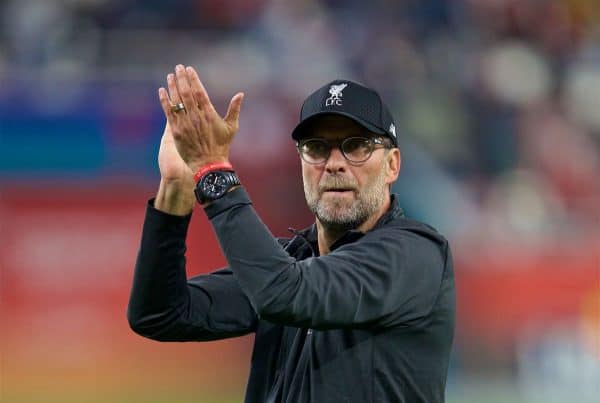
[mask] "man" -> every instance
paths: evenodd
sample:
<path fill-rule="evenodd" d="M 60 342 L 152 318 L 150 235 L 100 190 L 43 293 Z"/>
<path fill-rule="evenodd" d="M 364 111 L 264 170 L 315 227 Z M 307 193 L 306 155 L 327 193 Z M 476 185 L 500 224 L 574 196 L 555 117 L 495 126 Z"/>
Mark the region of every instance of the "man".
<path fill-rule="evenodd" d="M 389 187 L 399 174 L 400 158 L 393 119 L 376 92 L 351 81 L 337 80 L 312 93 L 303 104 L 300 122 L 291 135 L 297 141 L 307 204 L 316 217 L 315 224 L 290 239 L 275 239 L 256 214 L 228 159 L 230 145 L 236 131 L 243 94 L 235 94 L 223 119 L 216 113 L 195 70 L 180 65 L 167 77 L 168 89 L 159 88 L 159 96 L 167 121 L 159 153 L 161 180 L 157 196 L 148 205 L 127 316 L 134 332 L 159 341 L 205 341 L 256 333 L 245 402 L 321 402 L 443 402 L 448 364 L 454 329 L 455 295 L 452 261 L 447 241 L 432 228 L 405 217 Z M 184 252 L 187 228 L 196 198 L 201 203 L 216 232 L 230 267 L 186 281 Z"/>

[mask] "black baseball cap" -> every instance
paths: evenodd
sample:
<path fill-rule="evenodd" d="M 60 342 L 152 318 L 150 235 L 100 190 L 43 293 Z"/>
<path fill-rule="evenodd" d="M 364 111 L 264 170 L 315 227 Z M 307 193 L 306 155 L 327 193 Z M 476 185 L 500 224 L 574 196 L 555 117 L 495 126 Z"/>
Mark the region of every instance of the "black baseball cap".
<path fill-rule="evenodd" d="M 391 114 L 378 93 L 374 90 L 349 80 L 337 79 L 325 85 L 309 95 L 302 105 L 299 123 L 292 132 L 292 138 L 299 141 L 308 123 L 317 117 L 328 114 L 341 115 L 349 118 L 372 132 L 389 137 L 397 148 L 396 126 Z"/>

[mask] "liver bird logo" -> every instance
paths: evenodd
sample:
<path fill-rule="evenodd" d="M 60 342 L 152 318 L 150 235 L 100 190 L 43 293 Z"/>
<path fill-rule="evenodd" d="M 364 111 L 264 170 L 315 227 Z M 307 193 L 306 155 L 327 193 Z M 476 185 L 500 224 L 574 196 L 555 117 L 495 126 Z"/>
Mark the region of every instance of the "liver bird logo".
<path fill-rule="evenodd" d="M 335 84 L 330 86 L 329 91 L 330 97 L 326 99 L 325 106 L 329 106 L 334 105 L 341 106 L 342 104 L 342 91 L 346 88 L 348 84 L 346 83 L 342 83 L 340 84 Z"/>

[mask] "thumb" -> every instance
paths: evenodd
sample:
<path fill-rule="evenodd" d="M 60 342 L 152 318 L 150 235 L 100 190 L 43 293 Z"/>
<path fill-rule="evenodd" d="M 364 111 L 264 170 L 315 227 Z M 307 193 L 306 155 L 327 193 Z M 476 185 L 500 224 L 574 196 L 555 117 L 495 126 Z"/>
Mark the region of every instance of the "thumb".
<path fill-rule="evenodd" d="M 238 126 L 239 116 L 242 102 L 245 94 L 240 92 L 235 95 L 231 100 L 225 117 L 224 119 L 227 124 L 237 130 Z"/>
<path fill-rule="evenodd" d="M 167 121 L 164 129 L 162 137 L 161 142 L 168 141 L 173 141 L 173 138 L 171 129 L 168 121 Z"/>

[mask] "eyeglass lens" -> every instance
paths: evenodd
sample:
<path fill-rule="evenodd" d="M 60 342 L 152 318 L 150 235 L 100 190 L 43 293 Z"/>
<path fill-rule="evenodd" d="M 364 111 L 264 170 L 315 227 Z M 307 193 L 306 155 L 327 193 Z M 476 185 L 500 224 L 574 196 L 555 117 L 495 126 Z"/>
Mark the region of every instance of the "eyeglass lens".
<path fill-rule="evenodd" d="M 352 162 L 362 162 L 367 160 L 370 156 L 373 150 L 373 143 L 371 139 L 360 137 L 351 137 L 343 140 L 341 143 L 333 144 L 326 140 L 322 139 L 310 139 L 300 144 L 299 150 L 303 159 L 309 163 L 322 163 L 328 159 L 333 146 L 337 145 L 346 159 Z"/>

